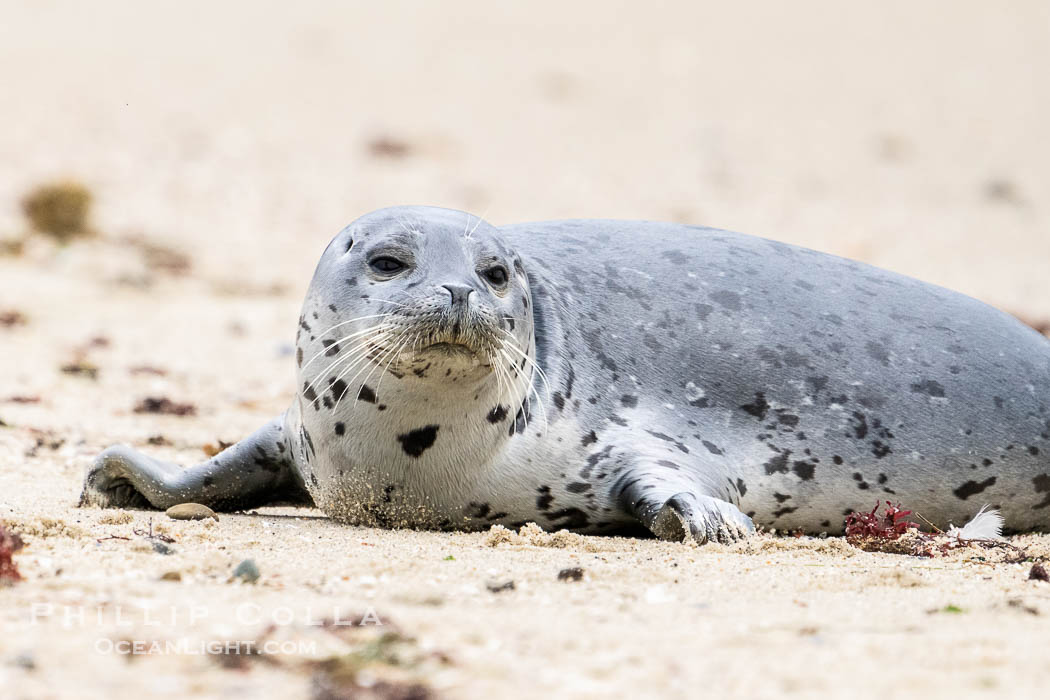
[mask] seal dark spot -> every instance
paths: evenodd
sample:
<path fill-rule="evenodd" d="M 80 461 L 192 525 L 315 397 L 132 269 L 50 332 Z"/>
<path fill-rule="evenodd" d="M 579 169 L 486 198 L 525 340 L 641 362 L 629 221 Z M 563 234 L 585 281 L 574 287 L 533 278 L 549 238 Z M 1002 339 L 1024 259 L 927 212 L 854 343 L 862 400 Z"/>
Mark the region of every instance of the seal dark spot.
<path fill-rule="evenodd" d="M 710 299 L 724 308 L 731 311 L 739 311 L 742 307 L 740 294 L 727 290 L 718 290 L 709 295 Z"/>
<path fill-rule="evenodd" d="M 778 503 L 782 503 L 791 498 L 791 495 L 785 495 L 774 491 L 774 497 Z"/>
<path fill-rule="evenodd" d="M 812 390 L 813 394 L 817 394 L 825 389 L 829 381 L 829 377 L 825 376 L 811 376 L 806 378 L 806 382 Z"/>
<path fill-rule="evenodd" d="M 853 428 L 853 435 L 858 439 L 864 439 L 868 433 L 868 428 L 866 416 L 863 413 L 854 411 L 849 425 Z"/>
<path fill-rule="evenodd" d="M 325 353 L 326 356 L 333 356 L 339 353 L 340 349 L 339 345 L 330 339 L 322 340 L 322 345 L 328 349 Z"/>
<path fill-rule="evenodd" d="M 747 491 L 746 483 L 742 479 L 738 478 L 736 482 L 736 487 L 741 496 L 746 495 Z"/>
<path fill-rule="evenodd" d="M 678 250 L 668 250 L 661 253 L 661 256 L 673 264 L 678 265 L 682 265 L 688 263 L 689 259 L 684 253 Z"/>
<path fill-rule="evenodd" d="M 649 430 L 646 430 L 647 433 L 658 439 L 674 444 L 677 449 L 688 454 L 690 451 L 685 444 L 665 434 Z"/>
<path fill-rule="evenodd" d="M 363 384 L 359 392 L 358 399 L 370 403 L 376 403 L 377 397 L 374 391 L 368 386 Z"/>
<path fill-rule="evenodd" d="M 536 500 L 537 509 L 543 511 L 548 509 L 555 498 L 551 494 L 551 490 L 549 486 L 542 486 L 538 488 L 539 495 Z"/>
<path fill-rule="evenodd" d="M 296 351 L 296 356 L 297 366 L 301 367 L 303 359 L 303 351 L 301 347 L 298 347 Z"/>
<path fill-rule="evenodd" d="M 791 453 L 790 451 L 786 451 L 773 457 L 764 464 L 766 474 L 771 475 L 775 473 L 787 473 L 788 469 L 789 458 Z"/>
<path fill-rule="evenodd" d="M 925 394 L 932 397 L 941 398 L 945 397 L 945 391 L 943 386 L 936 381 L 927 379 L 921 382 L 910 384 L 911 392 Z"/>
<path fill-rule="evenodd" d="M 1034 506 L 1033 509 L 1041 509 L 1050 506 L 1050 474 L 1046 474 L 1044 473 L 1033 478 L 1032 480 L 1036 493 L 1047 493 L 1047 495 L 1042 502 Z"/>
<path fill-rule="evenodd" d="M 479 518 L 485 518 L 490 513 L 491 509 L 490 505 L 486 503 L 482 504 L 475 502 L 470 502 L 464 510 L 468 517 Z"/>
<path fill-rule="evenodd" d="M 952 491 L 954 495 L 961 500 L 965 500 L 971 496 L 982 492 L 987 488 L 995 484 L 997 479 L 993 476 L 982 482 L 968 481 Z"/>
<path fill-rule="evenodd" d="M 486 416 L 487 421 L 493 424 L 499 423 L 505 419 L 507 415 L 507 408 L 501 405 L 496 405 Z"/>
<path fill-rule="evenodd" d="M 203 480 L 203 486 L 208 487 L 212 486 L 214 484 L 214 480 L 213 478 L 209 476 L 210 477 L 205 477 Z"/>
<path fill-rule="evenodd" d="M 621 398 L 621 403 L 624 407 L 633 408 L 637 406 L 638 402 L 638 397 L 634 395 L 623 395 Z"/>
<path fill-rule="evenodd" d="M 334 428 L 336 435 L 341 436 L 345 434 L 345 424 L 342 422 L 336 422 Z"/>
<path fill-rule="evenodd" d="M 885 367 L 890 366 L 890 354 L 887 348 L 878 342 L 870 341 L 866 343 L 865 348 L 869 357 L 876 360 Z"/>
<path fill-rule="evenodd" d="M 754 402 L 740 406 L 741 409 L 760 420 L 764 420 L 770 406 L 766 400 L 762 392 L 756 393 Z"/>
<path fill-rule="evenodd" d="M 283 465 L 281 461 L 270 456 L 261 446 L 256 446 L 255 451 L 257 456 L 253 459 L 253 463 L 268 472 L 277 473 L 283 469 Z M 308 434 L 306 439 L 309 439 Z"/>
<path fill-rule="evenodd" d="M 1038 447 L 1034 446 L 1028 446 L 1027 449 L 1030 455 L 1034 456 L 1038 456 L 1040 453 Z"/>
<path fill-rule="evenodd" d="M 591 484 L 587 483 L 579 482 L 574 482 L 566 485 L 566 490 L 572 493 L 584 493 L 592 488 Z"/>
<path fill-rule="evenodd" d="M 597 442 L 597 437 L 596 432 L 592 430 L 589 433 L 585 434 L 581 440 L 581 445 L 586 446 Z"/>
<path fill-rule="evenodd" d="M 562 520 L 566 521 L 557 526 L 568 529 L 577 529 L 586 527 L 589 522 L 589 518 L 585 512 L 577 508 L 568 508 L 552 512 L 546 516 L 551 521 Z"/>
<path fill-rule="evenodd" d="M 400 442 L 405 453 L 415 458 L 417 458 L 434 444 L 439 427 L 435 425 L 430 425 L 398 436 L 397 439 Z"/>
<path fill-rule="evenodd" d="M 564 396 L 559 392 L 557 391 L 553 393 L 552 399 L 554 404 L 559 411 L 564 410 L 565 401 Z"/>
<path fill-rule="evenodd" d="M 799 508 L 793 507 L 784 507 L 773 512 L 774 518 L 778 518 L 782 516 L 796 511 Z"/>
<path fill-rule="evenodd" d="M 844 461 L 842 457 L 838 455 L 834 455 L 832 458 L 834 464 L 839 465 L 843 464 Z"/>
<path fill-rule="evenodd" d="M 317 397 L 316 393 L 313 388 L 308 382 L 304 382 L 303 389 L 303 395 L 307 400 L 311 401 L 315 401 Z"/>
<path fill-rule="evenodd" d="M 702 443 L 709 452 L 713 454 L 721 456 L 725 453 L 713 443 L 703 439 Z"/>
<path fill-rule="evenodd" d="M 802 461 L 795 461 L 792 470 L 802 480 L 807 481 L 814 478 L 815 466 L 813 463 Z"/>

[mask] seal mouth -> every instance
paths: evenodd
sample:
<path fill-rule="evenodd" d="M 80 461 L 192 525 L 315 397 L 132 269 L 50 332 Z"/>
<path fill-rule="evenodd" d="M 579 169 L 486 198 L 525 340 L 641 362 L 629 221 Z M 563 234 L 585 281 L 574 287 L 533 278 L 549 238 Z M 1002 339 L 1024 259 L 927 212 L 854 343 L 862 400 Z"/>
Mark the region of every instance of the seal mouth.
<path fill-rule="evenodd" d="M 474 357 L 478 356 L 478 349 L 464 342 L 454 341 L 438 341 L 423 346 L 419 348 L 418 352 L 425 353 L 435 352 L 449 357 L 462 356 L 467 356 Z"/>

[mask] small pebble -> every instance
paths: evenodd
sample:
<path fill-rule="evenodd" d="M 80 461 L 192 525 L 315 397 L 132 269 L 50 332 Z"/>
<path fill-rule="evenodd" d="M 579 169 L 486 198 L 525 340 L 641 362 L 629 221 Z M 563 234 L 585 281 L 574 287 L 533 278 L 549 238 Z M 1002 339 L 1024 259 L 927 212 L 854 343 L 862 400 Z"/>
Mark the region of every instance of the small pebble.
<path fill-rule="evenodd" d="M 201 504 L 193 503 L 183 503 L 167 509 L 166 514 L 170 518 L 178 520 L 202 520 L 211 518 L 218 522 L 218 517 L 213 510 Z"/>
<path fill-rule="evenodd" d="M 573 567 L 571 568 L 567 568 L 559 571 L 557 577 L 558 581 L 575 582 L 583 580 L 584 571 L 581 567 Z"/>
<path fill-rule="evenodd" d="M 1031 568 L 1028 578 L 1030 580 L 1037 580 L 1046 582 L 1050 582 L 1050 575 L 1042 564 L 1036 562 Z"/>
<path fill-rule="evenodd" d="M 175 553 L 175 550 L 167 545 L 166 543 L 156 540 L 152 540 L 151 543 L 153 548 L 156 553 L 164 555 L 170 555 Z"/>
<path fill-rule="evenodd" d="M 180 572 L 175 570 L 171 570 L 166 572 L 161 575 L 160 580 L 167 581 L 172 581 L 177 582 L 183 580 Z"/>
<path fill-rule="evenodd" d="M 504 591 L 515 590 L 515 584 L 513 580 L 501 581 L 503 582 L 494 581 L 486 583 L 486 586 L 489 591 L 493 593 L 498 593 Z"/>
<path fill-rule="evenodd" d="M 233 572 L 231 580 L 238 579 L 246 583 L 256 583 L 260 577 L 260 573 L 258 567 L 252 559 L 246 559 L 239 563 Z"/>
<path fill-rule="evenodd" d="M 19 654 L 11 661 L 11 665 L 29 671 L 35 670 L 37 668 L 34 656 L 29 652 L 24 652 Z"/>

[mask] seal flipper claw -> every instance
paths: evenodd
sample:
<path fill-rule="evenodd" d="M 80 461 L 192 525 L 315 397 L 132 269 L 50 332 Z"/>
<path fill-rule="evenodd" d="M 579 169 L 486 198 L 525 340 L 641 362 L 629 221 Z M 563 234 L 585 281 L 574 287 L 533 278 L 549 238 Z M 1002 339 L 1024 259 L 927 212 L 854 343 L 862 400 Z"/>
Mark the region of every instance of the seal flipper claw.
<path fill-rule="evenodd" d="M 186 469 L 172 463 L 158 460 L 122 445 L 113 446 L 103 451 L 87 469 L 79 506 L 122 508 L 166 509 L 179 503 L 197 502 L 221 511 L 234 511 L 278 502 L 313 505 L 290 456 L 291 451 L 283 440 L 283 415 L 271 421 L 250 436 L 208 461 Z"/>

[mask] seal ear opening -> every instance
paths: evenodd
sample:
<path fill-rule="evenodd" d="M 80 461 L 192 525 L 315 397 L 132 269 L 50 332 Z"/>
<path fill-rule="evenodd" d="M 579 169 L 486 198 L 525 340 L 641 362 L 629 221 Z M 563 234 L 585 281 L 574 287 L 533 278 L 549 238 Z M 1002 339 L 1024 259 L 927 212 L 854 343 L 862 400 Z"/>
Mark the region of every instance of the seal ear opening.
<path fill-rule="evenodd" d="M 345 253 L 349 253 L 353 246 L 354 245 L 354 241 L 352 237 L 351 237 L 347 239 L 347 245 L 346 243 Z"/>

